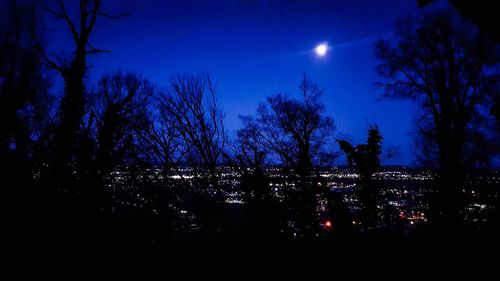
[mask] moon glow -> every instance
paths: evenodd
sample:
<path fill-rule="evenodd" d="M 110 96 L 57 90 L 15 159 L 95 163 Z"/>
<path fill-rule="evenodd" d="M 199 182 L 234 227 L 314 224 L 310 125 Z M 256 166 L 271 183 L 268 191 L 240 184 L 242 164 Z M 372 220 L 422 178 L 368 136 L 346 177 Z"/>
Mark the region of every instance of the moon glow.
<path fill-rule="evenodd" d="M 321 57 L 325 56 L 328 50 L 328 46 L 327 43 L 322 43 L 318 45 L 317 45 L 314 50 L 317 56 Z"/>

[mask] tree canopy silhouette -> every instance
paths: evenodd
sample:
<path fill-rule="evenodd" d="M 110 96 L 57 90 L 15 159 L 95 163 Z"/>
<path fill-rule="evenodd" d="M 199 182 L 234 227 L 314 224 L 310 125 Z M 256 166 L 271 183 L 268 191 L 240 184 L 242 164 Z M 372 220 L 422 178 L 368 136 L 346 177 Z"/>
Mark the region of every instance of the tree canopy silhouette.
<path fill-rule="evenodd" d="M 246 140 L 243 144 L 247 149 L 247 161 L 255 164 L 263 160 L 263 156 L 269 151 L 269 158 L 274 158 L 286 169 L 294 184 L 287 191 L 287 200 L 289 208 L 301 235 L 311 238 L 317 233 L 317 216 L 315 208 L 316 202 L 316 196 L 319 191 L 314 183 L 317 168 L 323 165 L 331 163 L 335 155 L 329 148 L 335 127 L 332 119 L 324 114 L 324 105 L 320 102 L 320 97 L 323 91 L 305 75 L 299 86 L 301 98 L 296 99 L 280 94 L 267 98 L 267 104 L 260 104 L 257 110 L 257 115 L 255 119 L 245 116 L 243 120 L 246 124 L 245 131 L 240 131 L 240 134 L 251 134 L 245 136 Z M 260 145 L 263 149 L 257 149 Z"/>
<path fill-rule="evenodd" d="M 346 155 L 347 162 L 350 167 L 354 168 L 359 176 L 359 193 L 363 206 L 363 210 L 361 216 L 362 221 L 367 225 L 372 225 L 375 221 L 377 209 L 376 202 L 378 193 L 378 189 L 373 180 L 373 175 L 381 170 L 382 137 L 377 126 L 371 126 L 368 131 L 367 143 L 354 146 L 346 140 L 337 140 L 341 149 Z"/>
<path fill-rule="evenodd" d="M 266 146 L 277 155 L 284 166 L 292 169 L 299 177 L 301 181 L 305 181 L 311 174 L 314 168 L 322 165 L 332 160 L 334 155 L 327 146 L 332 138 L 335 127 L 332 119 L 324 114 L 324 106 L 319 99 L 323 92 L 317 84 L 311 81 L 305 74 L 299 87 L 301 99 L 294 99 L 280 94 L 267 98 L 267 104 L 262 104 L 258 107 L 257 116 L 262 144 Z"/>
<path fill-rule="evenodd" d="M 215 88 L 209 76 L 193 75 L 177 75 L 170 80 L 170 85 L 166 91 L 160 96 L 159 103 L 159 109 L 162 115 L 172 119 L 175 129 L 178 133 L 181 139 L 180 148 L 186 162 L 195 167 L 202 167 L 209 171 L 211 184 L 217 189 L 217 167 L 221 163 L 224 150 L 227 143 L 227 135 L 225 130 L 223 114 L 217 103 Z"/>
<path fill-rule="evenodd" d="M 121 165 L 133 164 L 142 158 L 142 137 L 150 121 L 149 108 L 149 103 L 154 93 L 154 89 L 150 82 L 133 73 L 124 73 L 120 71 L 105 75 L 99 80 L 96 91 L 88 95 L 94 99 L 88 103 L 86 116 L 83 121 L 80 144 L 76 156 L 79 164 L 78 174 L 83 187 L 80 193 L 86 196 L 85 204 L 89 205 L 93 202 L 97 205 L 95 209 L 109 209 L 111 203 L 109 194 L 105 191 L 105 180 Z"/>
<path fill-rule="evenodd" d="M 40 55 L 36 50 L 36 42 L 31 32 L 32 27 L 37 25 L 39 16 L 35 11 L 32 4 L 18 1 L 6 1 L 4 5 L 0 6 L 0 177 L 6 198 L 10 198 L 7 202 L 14 218 L 28 210 L 32 210 L 28 200 L 35 198 L 33 171 L 40 162 L 38 158 L 47 139 L 46 134 L 51 97 L 50 88 L 53 81 L 43 65 Z"/>
<path fill-rule="evenodd" d="M 50 82 L 41 62 L 41 59 L 35 48 L 35 41 L 30 32 L 32 25 L 36 24 L 36 19 L 31 6 L 11 1 L 8 5 L 7 10 L 2 12 L 2 18 L 0 24 L 0 150 L 2 162 L 10 155 L 14 154 L 21 159 L 27 160 L 32 139 L 30 132 L 32 113 L 36 110 L 41 110 L 41 104 L 37 104 L 40 98 L 48 93 Z M 37 108 L 27 109 L 31 106 L 37 105 Z"/>
<path fill-rule="evenodd" d="M 41 47 L 41 40 L 37 40 L 38 49 L 43 58 L 44 64 L 58 72 L 64 81 L 64 93 L 59 106 L 57 127 L 54 133 L 53 142 L 53 153 L 51 163 L 51 184 L 55 189 L 68 190 L 75 161 L 75 152 L 80 140 L 81 128 L 85 111 L 86 87 L 84 81 L 88 69 L 87 60 L 88 55 L 101 53 L 107 50 L 97 48 L 92 45 L 90 39 L 95 27 L 98 18 L 118 18 L 124 15 L 111 15 L 102 11 L 102 0 L 80 0 L 76 16 L 67 9 L 64 0 L 58 0 L 56 5 L 45 1 L 40 3 L 42 9 L 55 18 L 61 20 L 68 29 L 75 46 L 70 55 L 55 56 L 49 53 Z"/>
<path fill-rule="evenodd" d="M 452 11 L 444 10 L 418 18 L 407 18 L 396 23 L 396 31 L 397 45 L 385 40 L 381 40 L 375 44 L 375 53 L 380 62 L 376 70 L 384 80 L 377 85 L 385 89 L 385 97 L 413 100 L 421 105 L 422 113 L 418 126 L 423 151 L 426 159 L 434 161 L 439 170 L 439 195 L 437 217 L 447 222 L 457 222 L 457 216 L 460 209 L 461 196 L 458 188 L 463 179 L 470 157 L 474 156 L 468 148 L 475 144 L 473 136 L 480 134 L 478 122 L 483 114 L 482 106 L 488 93 L 492 88 L 492 80 L 490 68 L 500 62 L 496 47 L 487 37 L 480 33 L 471 24 L 461 21 Z"/>
<path fill-rule="evenodd" d="M 259 125 L 253 117 L 254 116 L 239 116 L 244 126 L 237 132 L 236 145 L 236 154 L 234 158 L 235 165 L 242 175 L 241 185 L 247 201 L 251 201 L 254 200 L 258 202 L 269 198 L 271 194 L 265 169 L 270 152 L 265 145 L 263 145 L 259 129 Z"/>

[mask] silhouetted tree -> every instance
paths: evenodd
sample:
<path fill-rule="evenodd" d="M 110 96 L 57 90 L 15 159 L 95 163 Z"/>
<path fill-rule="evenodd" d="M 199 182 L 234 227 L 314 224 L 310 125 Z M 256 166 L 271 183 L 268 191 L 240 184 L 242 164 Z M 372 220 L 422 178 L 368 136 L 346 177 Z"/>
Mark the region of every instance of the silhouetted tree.
<path fill-rule="evenodd" d="M 4 238 L 12 247 L 12 252 L 6 250 L 6 255 L 11 257 L 14 262 L 9 264 L 19 268 L 25 265 L 25 259 L 20 258 L 33 252 L 33 231 L 40 228 L 40 223 L 43 213 L 40 203 L 40 195 L 36 180 L 38 171 L 37 166 L 39 151 L 38 143 L 43 142 L 43 138 L 39 132 L 47 129 L 39 127 L 47 120 L 46 106 L 50 96 L 49 91 L 51 80 L 41 62 L 40 56 L 36 51 L 34 38 L 31 34 L 31 27 L 38 23 L 39 16 L 34 9 L 33 4 L 28 1 L 7 0 L 0 2 L 0 185 L 2 192 L 2 208 L 6 214 L 3 221 Z"/>
<path fill-rule="evenodd" d="M 98 207 L 109 207 L 109 201 L 97 202 L 103 199 L 109 199 L 105 191 L 105 179 L 120 165 L 131 164 L 141 157 L 141 138 L 149 123 L 149 102 L 154 92 L 153 86 L 146 80 L 135 74 L 118 71 L 111 74 L 105 75 L 99 80 L 97 89 L 91 96 L 94 102 L 90 108 L 84 129 L 87 145 L 83 145 L 83 137 L 82 137 L 78 160 L 83 189 L 82 193 L 88 196 L 84 203 L 90 205 L 90 202 L 99 203 Z"/>
<path fill-rule="evenodd" d="M 181 169 L 185 166 L 184 157 L 187 151 L 183 150 L 183 141 L 180 133 L 177 129 L 175 118 L 167 112 L 161 108 L 162 95 L 156 95 L 150 107 L 149 120 L 140 131 L 139 144 L 141 148 L 142 154 L 147 162 L 153 165 L 155 169 L 161 168 L 161 173 L 156 173 L 156 177 L 154 183 L 157 187 L 154 192 L 154 196 L 156 203 L 156 208 L 165 219 L 170 220 L 174 219 L 175 208 L 181 208 L 186 209 L 184 203 L 188 194 L 192 191 L 188 187 L 190 186 L 189 177 L 185 177 L 185 175 Z"/>
<path fill-rule="evenodd" d="M 151 83 L 143 78 L 136 74 L 118 71 L 104 76 L 100 79 L 98 88 L 95 94 L 95 99 L 97 102 L 91 114 L 95 119 L 97 130 L 97 146 L 96 161 L 98 169 L 104 174 L 108 173 L 114 170 L 116 166 L 124 163 L 128 159 L 132 159 L 140 157 L 139 139 L 142 135 L 141 132 L 145 129 L 150 121 L 149 110 L 150 99 L 153 97 L 154 89 Z"/>
<path fill-rule="evenodd" d="M 90 38 L 95 26 L 97 19 L 101 17 L 115 19 L 123 15 L 114 16 L 104 12 L 101 8 L 102 0 L 80 0 L 76 17 L 72 18 L 74 14 L 68 11 L 63 0 L 57 0 L 57 7 L 53 7 L 47 2 L 41 2 L 42 8 L 55 18 L 62 20 L 68 29 L 75 46 L 71 54 L 64 57 L 55 57 L 49 54 L 39 47 L 41 53 L 47 66 L 59 72 L 64 81 L 64 94 L 61 101 L 58 114 L 58 124 L 53 138 L 54 146 L 54 152 L 51 170 L 51 184 L 53 189 L 69 189 L 66 185 L 69 181 L 74 167 L 74 155 L 81 128 L 85 105 L 85 95 L 86 89 L 84 81 L 87 70 L 87 56 L 107 51 L 96 48 L 90 43 Z"/>
<path fill-rule="evenodd" d="M 458 187 L 463 181 L 465 170 L 465 160 L 469 157 L 467 148 L 474 144 L 470 137 L 479 133 L 476 121 L 483 111 L 481 105 L 490 89 L 489 67 L 498 63 L 499 59 L 494 44 L 469 24 L 461 21 L 450 11 L 442 11 L 434 14 L 429 14 L 417 19 L 407 19 L 396 23 L 396 37 L 398 41 L 396 47 L 386 40 L 378 41 L 375 48 L 377 58 L 381 61 L 376 70 L 385 80 L 379 85 L 386 89 L 386 97 L 410 99 L 420 103 L 423 113 L 418 126 L 427 157 L 435 159 L 439 169 L 439 186 L 436 219 L 452 223 L 457 222 L 462 200 Z"/>
<path fill-rule="evenodd" d="M 292 172 L 290 176 L 295 179 L 295 187 L 289 187 L 287 198 L 292 215 L 297 222 L 299 228 L 303 235 L 310 237 L 315 235 L 317 226 L 316 207 L 316 195 L 318 191 L 312 181 L 315 169 L 324 163 L 332 160 L 334 154 L 327 150 L 326 146 L 331 138 L 334 128 L 333 120 L 323 114 L 324 106 L 319 100 L 323 91 L 305 75 L 299 87 L 302 99 L 293 99 L 280 94 L 267 98 L 267 104 L 261 104 L 257 111 L 257 117 L 258 129 L 262 145 L 270 151 L 281 160 L 281 164 Z"/>
<path fill-rule="evenodd" d="M 478 26 L 481 31 L 487 34 L 494 40 L 497 42 L 500 42 L 500 33 L 496 27 L 497 25 L 496 18 L 497 20 L 497 12 L 495 8 L 495 3 L 488 1 L 475 1 L 453 0 L 447 1 L 456 9 L 465 20 L 469 20 Z M 433 3 L 437 0 L 416 0 L 420 7 L 424 7 Z"/>
<path fill-rule="evenodd" d="M 350 167 L 355 168 L 360 177 L 361 181 L 368 181 L 372 179 L 372 175 L 380 170 L 380 157 L 382 152 L 381 145 L 382 137 L 377 126 L 371 126 L 368 131 L 367 143 L 354 146 L 345 140 L 337 140 L 341 149 L 346 155 L 346 159 Z"/>
<path fill-rule="evenodd" d="M 239 116 L 244 126 L 237 133 L 235 144 L 235 154 L 232 160 L 234 166 L 240 174 L 240 188 L 243 195 L 243 199 L 248 203 L 245 205 L 248 216 L 246 221 L 249 228 L 246 232 L 250 232 L 257 241 L 266 240 L 279 235 L 280 217 L 281 212 L 280 205 L 272 193 L 270 182 L 270 178 L 266 170 L 266 165 L 269 164 L 268 159 L 270 152 L 264 144 L 259 131 L 259 125 L 255 119 L 251 116 Z"/>
<path fill-rule="evenodd" d="M 166 176 L 173 170 L 181 165 L 181 162 L 184 155 L 180 151 L 181 142 L 180 135 L 176 128 L 174 118 L 168 113 L 160 109 L 161 110 L 154 110 L 146 127 L 141 138 L 143 148 L 148 151 L 147 155 L 150 162 L 161 166 L 164 174 Z"/>
<path fill-rule="evenodd" d="M 376 185 L 373 180 L 373 175 L 381 170 L 381 162 L 382 146 L 381 148 L 382 137 L 377 126 L 371 126 L 368 131 L 367 143 L 354 146 L 345 140 L 337 140 L 341 149 L 346 155 L 346 159 L 350 167 L 354 168 L 359 176 L 359 193 L 361 201 L 363 205 L 362 218 L 363 223 L 370 225 L 373 224 L 376 217 L 377 208 L 376 207 L 376 201 L 378 190 Z"/>
<path fill-rule="evenodd" d="M 235 158 L 235 166 L 240 170 L 242 175 L 241 184 L 245 197 L 248 202 L 253 201 L 259 202 L 263 200 L 268 199 L 271 195 L 267 176 L 264 169 L 269 152 L 262 142 L 257 121 L 251 116 L 239 116 L 243 123 L 243 128 L 239 129 L 237 134 L 236 145 L 237 152 Z"/>
<path fill-rule="evenodd" d="M 219 235 L 222 226 L 223 206 L 224 197 L 219 181 L 220 177 L 218 167 L 222 160 L 227 141 L 227 136 L 225 131 L 223 114 L 217 103 L 215 88 L 209 76 L 183 74 L 171 78 L 169 87 L 158 98 L 160 115 L 166 117 L 165 121 L 172 122 L 177 133 L 179 142 L 178 149 L 183 158 L 183 164 L 193 168 L 196 176 L 194 183 L 194 192 L 187 200 L 194 211 L 198 216 L 204 231 L 208 231 L 209 235 Z"/>
<path fill-rule="evenodd" d="M 226 145 L 227 139 L 223 121 L 223 115 L 217 103 L 214 85 L 209 77 L 190 75 L 179 75 L 172 78 L 170 82 L 170 86 L 159 99 L 161 115 L 172 119 L 175 128 L 180 136 L 181 142 L 179 146 L 186 162 L 194 167 L 201 167 L 209 172 L 210 184 L 219 194 L 217 167 L 222 159 L 224 149 Z"/>
<path fill-rule="evenodd" d="M 31 34 L 31 27 L 37 24 L 38 17 L 32 5 L 16 1 L 7 1 L 0 11 L 0 156 L 0 172 L 2 181 L 7 187 L 3 190 L 9 194 L 5 198 L 13 198 L 12 202 L 21 206 L 27 191 L 32 191 L 32 184 L 34 168 L 34 157 L 37 142 L 41 140 L 40 126 L 47 118 L 46 106 L 49 96 L 50 80 L 41 62 L 40 55 L 36 52 L 35 41 Z"/>
<path fill-rule="evenodd" d="M 273 97 L 268 97 L 267 104 L 261 104 L 258 109 L 257 114 L 257 120 L 259 124 L 260 134 L 264 144 L 280 158 L 283 165 L 292 169 L 304 184 L 310 176 L 314 167 L 318 167 L 324 163 L 332 160 L 334 155 L 325 149 L 331 138 L 334 128 L 333 120 L 323 114 L 324 105 L 318 100 L 323 92 L 318 85 L 311 81 L 305 74 L 299 87 L 302 99 L 293 99 L 279 94 Z"/>

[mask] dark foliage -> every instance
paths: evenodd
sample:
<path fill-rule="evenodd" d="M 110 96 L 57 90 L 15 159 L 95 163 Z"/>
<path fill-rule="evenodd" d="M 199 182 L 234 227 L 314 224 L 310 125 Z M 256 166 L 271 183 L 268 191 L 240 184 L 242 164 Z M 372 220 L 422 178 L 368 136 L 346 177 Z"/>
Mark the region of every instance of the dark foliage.
<path fill-rule="evenodd" d="M 378 188 L 376 184 L 373 180 L 373 175 L 381 170 L 382 137 L 377 126 L 371 126 L 368 131 L 367 143 L 354 146 L 345 140 L 337 140 L 341 149 L 346 155 L 349 166 L 355 169 L 359 177 L 358 183 L 359 185 L 359 196 L 363 204 L 363 211 L 361 217 L 362 222 L 366 225 L 373 225 L 376 221 Z"/>
<path fill-rule="evenodd" d="M 376 43 L 375 52 L 381 63 L 377 66 L 377 71 L 384 80 L 379 85 L 385 89 L 387 97 L 409 99 L 421 103 L 422 115 L 418 124 L 418 128 L 425 159 L 433 160 L 439 171 L 439 191 L 437 201 L 436 219 L 456 225 L 459 212 L 463 205 L 459 187 L 472 159 L 477 155 L 473 147 L 479 145 L 477 136 L 482 133 L 480 123 L 483 119 L 484 111 L 483 106 L 488 94 L 493 90 L 491 67 L 500 62 L 496 46 L 486 37 L 477 31 L 474 26 L 462 21 L 450 11 L 441 11 L 434 14 L 428 14 L 422 18 L 414 19 L 409 18 L 398 22 L 396 28 L 397 46 L 383 40 Z"/>
<path fill-rule="evenodd" d="M 8 0 L 0 6 L 0 180 L 8 215 L 7 228 L 16 251 L 6 255 L 15 261 L 19 277 L 34 279 L 47 276 L 65 280 L 103 271 L 117 273 L 160 272 L 164 275 L 174 271 L 259 272 L 278 271 L 337 274 L 332 268 L 343 273 L 382 271 L 385 275 L 414 273 L 416 265 L 425 267 L 424 274 L 449 273 L 442 261 L 454 264 L 454 274 L 471 273 L 488 276 L 497 274 L 498 248 L 498 191 L 487 181 L 485 198 L 497 201 L 496 212 L 480 231 L 462 224 L 465 196 L 475 196 L 473 192 L 460 192 L 473 168 L 484 167 L 499 150 L 491 123 L 499 133 L 498 47 L 473 26 L 447 11 L 415 19 L 402 20 L 396 24 L 397 45 L 387 40 L 376 43 L 376 56 L 381 60 L 377 69 L 388 97 L 409 99 L 421 104 L 422 114 L 417 123 L 419 142 L 429 168 L 437 168 L 438 175 L 434 222 L 443 226 L 461 226 L 460 230 L 452 234 L 423 225 L 406 234 L 401 222 L 394 227 L 376 228 L 382 184 L 396 184 L 379 178 L 382 170 L 382 136 L 377 126 L 369 127 L 366 143 L 354 145 L 345 140 L 336 140 L 350 167 L 360 178 L 329 177 L 336 154 L 333 150 L 335 125 L 321 102 L 322 89 L 305 75 L 299 86 L 299 97 L 276 94 L 259 106 L 255 116 L 241 116 L 242 125 L 233 139 L 229 139 L 214 83 L 208 75 L 183 74 L 172 77 L 165 89 L 157 87 L 138 74 L 118 70 L 102 76 L 96 83 L 89 81 L 89 56 L 109 51 L 94 47 L 91 40 L 99 18 L 118 19 L 126 14 L 113 15 L 103 12 L 101 0 L 81 0 L 73 6 L 62 0 L 37 2 Z M 74 49 L 58 53 L 48 52 L 44 46 L 40 12 L 61 21 L 74 44 Z M 54 73 L 61 78 L 63 93 L 58 101 L 52 77 Z M 361 206 L 361 218 L 356 217 Z"/>

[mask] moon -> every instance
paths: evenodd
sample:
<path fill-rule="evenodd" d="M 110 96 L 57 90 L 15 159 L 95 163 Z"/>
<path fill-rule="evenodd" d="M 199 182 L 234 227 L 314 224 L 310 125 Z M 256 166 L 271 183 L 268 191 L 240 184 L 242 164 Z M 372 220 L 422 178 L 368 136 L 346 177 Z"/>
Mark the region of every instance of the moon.
<path fill-rule="evenodd" d="M 322 43 L 318 45 L 317 45 L 314 50 L 316 54 L 318 57 L 322 57 L 326 55 L 328 50 L 328 44 L 326 43 Z"/>

